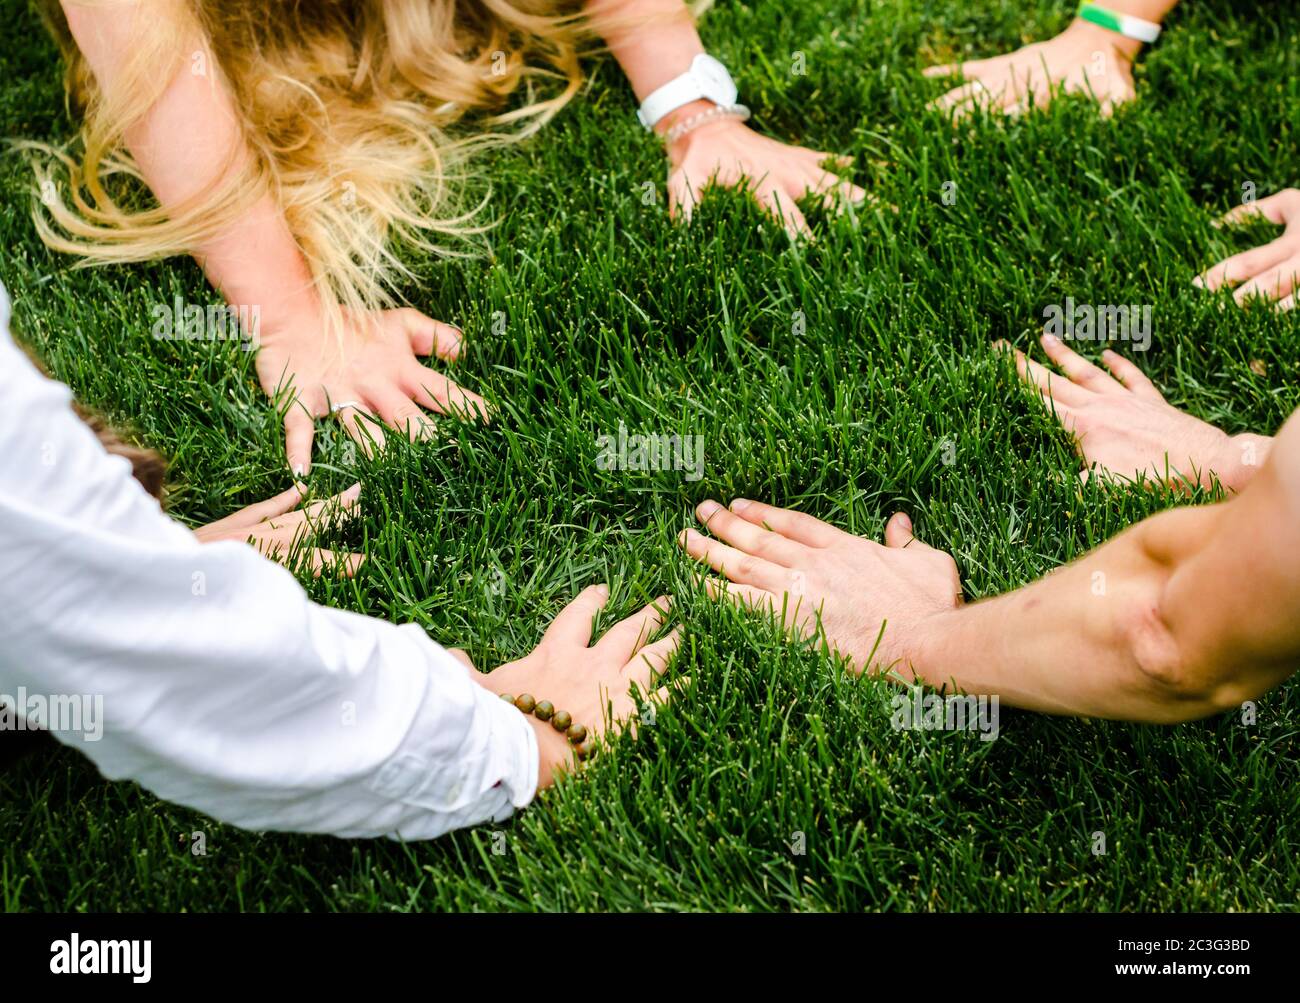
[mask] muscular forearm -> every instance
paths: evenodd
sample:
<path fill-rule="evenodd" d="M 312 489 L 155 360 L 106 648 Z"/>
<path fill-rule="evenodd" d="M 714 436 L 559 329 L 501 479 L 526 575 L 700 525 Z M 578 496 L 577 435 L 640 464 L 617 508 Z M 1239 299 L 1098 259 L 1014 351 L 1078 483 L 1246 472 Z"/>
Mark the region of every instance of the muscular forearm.
<path fill-rule="evenodd" d="M 1201 717 L 1256 697 L 1281 682 L 1300 664 L 1300 578 L 1292 555 L 1300 540 L 1300 421 L 1294 418 L 1276 439 L 1270 457 L 1243 493 L 1220 505 L 1170 510 L 1149 518 L 1078 561 L 1014 593 L 936 615 L 918 633 L 911 665 L 915 675 L 936 686 L 952 684 L 967 692 L 997 694 L 1011 704 L 1041 711 L 1166 723 Z"/>
<path fill-rule="evenodd" d="M 932 686 L 955 685 L 964 692 L 996 694 L 1009 704 L 1043 712 L 1144 720 L 1175 720 L 1207 714 L 1212 708 L 1187 705 L 1163 679 L 1172 641 L 1160 613 L 1160 601 L 1171 570 L 1149 554 L 1142 523 L 1079 560 L 1018 591 L 935 616 L 921 634 L 912 670 Z M 1167 512 L 1154 520 L 1204 517 L 1214 509 Z"/>
<path fill-rule="evenodd" d="M 198 25 L 189 24 L 189 41 L 178 50 L 188 54 L 157 100 L 126 131 L 124 139 L 145 180 L 163 207 L 179 213 L 194 199 L 222 186 L 247 170 L 253 156 L 244 139 L 228 92 L 223 84 Z M 267 192 L 248 207 L 237 226 L 213 233 L 187 249 L 197 258 L 211 281 L 232 304 L 257 305 L 268 322 L 313 308 L 316 302 L 309 269 L 273 196 Z M 141 4 L 87 5 L 65 0 L 64 7 L 69 27 L 101 90 L 110 95 L 132 72 L 131 55 L 141 32 L 148 32 L 149 11 Z"/>

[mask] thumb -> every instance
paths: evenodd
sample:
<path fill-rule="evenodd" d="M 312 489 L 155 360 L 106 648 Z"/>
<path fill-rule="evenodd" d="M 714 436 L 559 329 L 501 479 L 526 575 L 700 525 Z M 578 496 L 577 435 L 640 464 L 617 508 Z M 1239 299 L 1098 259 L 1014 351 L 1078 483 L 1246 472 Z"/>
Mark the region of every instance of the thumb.
<path fill-rule="evenodd" d="M 892 548 L 901 548 L 906 546 L 914 540 L 913 527 L 909 516 L 901 511 L 894 514 L 887 523 L 884 534 L 886 546 Z"/>

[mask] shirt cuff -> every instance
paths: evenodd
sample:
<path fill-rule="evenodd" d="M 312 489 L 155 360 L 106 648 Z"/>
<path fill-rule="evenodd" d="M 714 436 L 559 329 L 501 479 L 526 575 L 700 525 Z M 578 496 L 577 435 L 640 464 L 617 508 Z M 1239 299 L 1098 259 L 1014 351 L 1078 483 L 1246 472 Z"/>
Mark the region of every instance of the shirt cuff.
<path fill-rule="evenodd" d="M 478 692 L 476 699 L 489 721 L 490 736 L 488 746 L 490 753 L 487 775 L 500 777 L 498 784 L 506 793 L 514 809 L 521 809 L 530 803 L 536 792 L 539 767 L 539 750 L 534 729 L 519 710 L 503 701 L 498 695 L 470 680 Z M 477 671 L 467 668 L 466 672 Z"/>

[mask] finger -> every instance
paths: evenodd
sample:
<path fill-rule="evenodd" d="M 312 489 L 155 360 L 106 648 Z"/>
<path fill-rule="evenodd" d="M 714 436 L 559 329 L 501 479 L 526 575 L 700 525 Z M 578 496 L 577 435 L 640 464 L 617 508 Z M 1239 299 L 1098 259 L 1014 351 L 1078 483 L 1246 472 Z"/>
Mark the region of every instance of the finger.
<path fill-rule="evenodd" d="M 304 554 L 303 563 L 312 570 L 313 577 L 319 577 L 326 572 L 348 578 L 352 578 L 365 560 L 364 554 L 350 553 L 340 555 L 333 551 L 325 549 L 314 549 Z"/>
<path fill-rule="evenodd" d="M 285 414 L 284 425 L 286 457 L 290 469 L 296 477 L 305 476 L 310 469 L 313 442 L 315 430 L 315 418 L 301 401 L 296 399 L 289 407 Z"/>
<path fill-rule="evenodd" d="M 605 584 L 597 584 L 586 588 L 558 614 L 543 636 L 543 642 L 568 647 L 587 648 L 590 642 L 595 617 L 608 601 L 609 591 Z"/>
<path fill-rule="evenodd" d="M 942 111 L 956 110 L 959 106 L 973 104 L 977 105 L 994 103 L 993 97 L 988 88 L 982 81 L 975 80 L 952 89 L 930 102 L 928 106 L 931 110 Z"/>
<path fill-rule="evenodd" d="M 706 592 L 712 599 L 725 599 L 751 610 L 761 611 L 774 609 L 775 596 L 768 591 L 751 586 L 733 583 L 723 579 L 708 577 L 705 581 Z"/>
<path fill-rule="evenodd" d="M 1197 276 L 1193 281 L 1194 286 L 1214 291 L 1226 285 L 1234 285 L 1260 275 L 1281 264 L 1291 255 L 1291 248 L 1282 237 L 1267 244 L 1231 256 Z"/>
<path fill-rule="evenodd" d="M 978 79 L 989 67 L 993 60 L 985 59 L 981 60 L 972 60 L 928 67 L 922 70 L 923 75 L 929 78 L 937 78 L 954 76 L 970 80 Z"/>
<path fill-rule="evenodd" d="M 439 413 L 450 414 L 469 420 L 490 421 L 491 411 L 486 401 L 478 395 L 466 390 L 443 375 L 413 361 L 404 372 L 401 386 L 420 406 Z"/>
<path fill-rule="evenodd" d="M 659 706 L 666 706 L 675 698 L 683 694 L 689 686 L 692 678 L 688 676 L 677 679 L 671 684 L 660 687 L 653 695 L 651 699 Z"/>
<path fill-rule="evenodd" d="M 693 530 L 687 529 L 679 536 L 678 542 L 692 557 L 707 564 L 734 582 L 753 585 L 772 591 L 784 590 L 784 584 L 788 576 L 787 570 L 768 562 L 706 537 Z"/>
<path fill-rule="evenodd" d="M 267 500 L 248 506 L 224 520 L 233 528 L 240 527 L 250 527 L 265 521 L 288 513 L 301 503 L 306 492 L 306 486 L 299 483 Z"/>
<path fill-rule="evenodd" d="M 774 184 L 764 182 L 754 191 L 755 199 L 782 223 L 789 237 L 793 240 L 812 237 L 812 233 L 803 214 L 796 205 L 794 197 Z"/>
<path fill-rule="evenodd" d="M 811 160 L 814 167 L 820 168 L 829 163 L 831 170 L 845 171 L 852 167 L 854 162 L 853 156 L 813 150 L 805 148 L 798 148 L 799 152 L 806 155 Z"/>
<path fill-rule="evenodd" d="M 1285 225 L 1290 215 L 1300 209 L 1300 191 L 1289 189 L 1256 201 L 1240 205 L 1235 207 L 1216 220 L 1215 226 L 1233 226 L 1261 217 L 1276 225 Z"/>
<path fill-rule="evenodd" d="M 412 308 L 404 308 L 396 311 L 396 317 L 408 336 L 412 350 L 416 355 L 427 356 L 433 353 L 445 361 L 454 361 L 460 354 L 463 343 L 463 333 L 453 326 L 436 320 Z"/>
<path fill-rule="evenodd" d="M 639 649 L 620 670 L 620 674 L 630 683 L 634 683 L 644 692 L 648 692 L 656 679 L 666 673 L 671 657 L 678 651 L 683 631 L 682 627 L 678 626 L 662 638 Z"/>
<path fill-rule="evenodd" d="M 346 490 L 328 498 L 313 502 L 303 508 L 301 514 L 314 531 L 321 531 L 327 528 L 337 528 L 360 512 L 359 496 L 361 492 L 361 484 L 355 483 Z"/>
<path fill-rule="evenodd" d="M 741 518 L 715 501 L 709 500 L 697 506 L 696 516 L 709 532 L 721 540 L 740 550 L 788 568 L 795 566 L 807 551 L 801 545 L 777 533 Z"/>
<path fill-rule="evenodd" d="M 680 217 L 683 222 L 689 223 L 692 217 L 694 208 L 698 200 L 698 194 L 684 171 L 679 170 L 671 173 L 668 180 L 669 217 L 673 219 Z"/>
<path fill-rule="evenodd" d="M 597 652 L 619 664 L 625 663 L 659 631 L 672 605 L 669 597 L 661 596 L 634 615 L 625 619 L 609 629 L 594 647 Z"/>
<path fill-rule="evenodd" d="M 864 189 L 829 172 L 817 170 L 805 189 L 818 195 L 824 209 L 828 211 L 842 211 L 848 203 L 857 204 L 866 201 L 868 194 Z"/>
<path fill-rule="evenodd" d="M 380 419 L 358 407 L 349 405 L 339 409 L 334 415 L 350 437 L 360 445 L 367 456 L 373 456 L 376 450 L 382 450 L 387 442 Z"/>
<path fill-rule="evenodd" d="M 909 516 L 902 512 L 897 512 L 890 518 L 885 527 L 884 538 L 886 547 L 900 549 L 908 546 L 914 542 L 917 542 L 913 532 L 913 527 Z"/>
<path fill-rule="evenodd" d="M 473 661 L 465 650 L 457 648 L 445 649 L 451 656 L 471 670 L 475 668 Z"/>
<path fill-rule="evenodd" d="M 1249 300 L 1258 299 L 1273 301 L 1284 298 L 1296 287 L 1296 268 L 1300 268 L 1300 261 L 1293 267 L 1285 266 L 1273 269 L 1241 285 L 1234 294 L 1234 300 L 1240 305 L 1245 305 Z"/>
<path fill-rule="evenodd" d="M 391 386 L 366 388 L 366 399 L 389 426 L 402 432 L 413 442 L 436 436 L 436 424 L 410 396 Z"/>
<path fill-rule="evenodd" d="M 1163 402 L 1163 395 L 1145 373 L 1130 360 L 1110 349 L 1105 349 L 1102 355 L 1102 360 L 1106 367 L 1121 384 L 1136 396 L 1146 399 Z"/>
<path fill-rule="evenodd" d="M 1016 348 L 1014 354 L 1018 373 L 1023 381 L 1034 384 L 1044 399 L 1065 404 L 1078 405 L 1085 403 L 1091 391 L 1072 383 L 1064 377 L 1053 373 L 1038 363 L 1029 359 Z"/>
<path fill-rule="evenodd" d="M 735 498 L 730 505 L 730 511 L 745 521 L 764 527 L 791 540 L 811 548 L 826 548 L 851 536 L 823 521 L 805 513 L 773 506 L 742 498 Z"/>
<path fill-rule="evenodd" d="M 1046 354 L 1059 367 L 1069 380 L 1098 393 L 1116 393 L 1124 391 L 1122 385 L 1101 369 L 1075 352 L 1059 338 L 1050 334 L 1043 334 L 1040 338 L 1040 342 Z"/>
<path fill-rule="evenodd" d="M 921 70 L 923 76 L 929 78 L 935 78 L 961 75 L 961 63 L 949 63 L 925 67 Z"/>

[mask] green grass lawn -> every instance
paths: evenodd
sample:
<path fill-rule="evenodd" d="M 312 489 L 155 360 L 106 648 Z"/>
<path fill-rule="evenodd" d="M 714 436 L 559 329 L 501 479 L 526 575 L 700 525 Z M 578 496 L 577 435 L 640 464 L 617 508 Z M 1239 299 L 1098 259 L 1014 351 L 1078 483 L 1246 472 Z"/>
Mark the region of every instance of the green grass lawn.
<path fill-rule="evenodd" d="M 855 178 L 898 211 L 812 217 L 818 242 L 796 249 L 740 196 L 713 196 L 688 230 L 666 220 L 661 150 L 634 122 L 634 98 L 610 60 L 591 63 L 592 87 L 537 138 L 482 163 L 493 188 L 493 257 L 420 264 L 425 281 L 405 291 L 414 305 L 467 331 L 467 351 L 451 372 L 502 409 L 492 427 L 447 426 L 445 438 L 349 466 L 342 438 L 327 425 L 312 482 L 323 490 L 363 480 L 364 517 L 342 533 L 369 561 L 355 580 L 309 583 L 319 601 L 398 622 L 413 621 L 486 667 L 523 654 L 580 586 L 606 579 L 614 591 L 604 625 L 671 590 L 691 630 L 676 668 L 692 684 L 656 721 L 508 823 L 413 846 L 242 832 L 102 777 L 67 749 L 32 757 L 0 775 L 0 890 L 7 910 L 1295 910 L 1300 872 L 1299 693 L 1292 683 L 1261 699 L 1255 727 L 1233 714 L 1168 729 L 1003 711 L 1000 739 L 891 729 L 884 684 L 844 677 L 818 649 L 783 642 L 770 626 L 701 599 L 673 539 L 699 500 L 744 495 L 799 507 L 856 532 L 877 535 L 896 508 L 908 509 L 922 538 L 954 553 L 971 599 L 1019 587 L 1180 498 L 1144 490 L 1079 490 L 1071 446 L 989 346 L 1003 336 L 1028 349 L 1049 303 L 1152 303 L 1155 340 L 1139 362 L 1173 402 L 1232 431 L 1273 432 L 1300 401 L 1298 318 L 1227 309 L 1190 282 L 1217 258 L 1272 235 L 1268 226 L 1230 234 L 1209 226 L 1253 182 L 1261 196 L 1300 181 L 1300 2 L 1188 2 L 1138 68 L 1139 104 L 1106 123 L 1079 100 L 1014 124 L 980 123 L 954 131 L 923 107 L 942 87 L 917 70 L 954 54 L 989 55 L 1060 30 L 1075 5 L 1054 0 L 722 3 L 701 24 L 707 46 L 731 66 L 760 129 L 779 138 L 856 155 Z M 37 241 L 28 212 L 30 171 L 13 155 L 0 160 L 0 274 L 14 298 L 17 330 L 78 394 L 172 457 L 171 512 L 190 523 L 207 521 L 287 487 L 279 426 L 244 353 L 231 345 L 154 341 L 150 308 L 175 296 L 214 301 L 191 261 L 80 271 Z M 1 0 L 0 135 L 54 139 L 69 135 L 55 52 L 24 0 Z M 628 430 L 704 437 L 704 478 L 597 469 L 597 435 Z M 206 832 L 208 855 L 187 852 L 194 830 Z M 790 74 L 793 52 L 805 53 L 807 75 Z M 656 204 L 642 204 L 645 181 L 659 186 Z M 124 634 L 147 635 L 149 623 L 123 623 Z"/>

